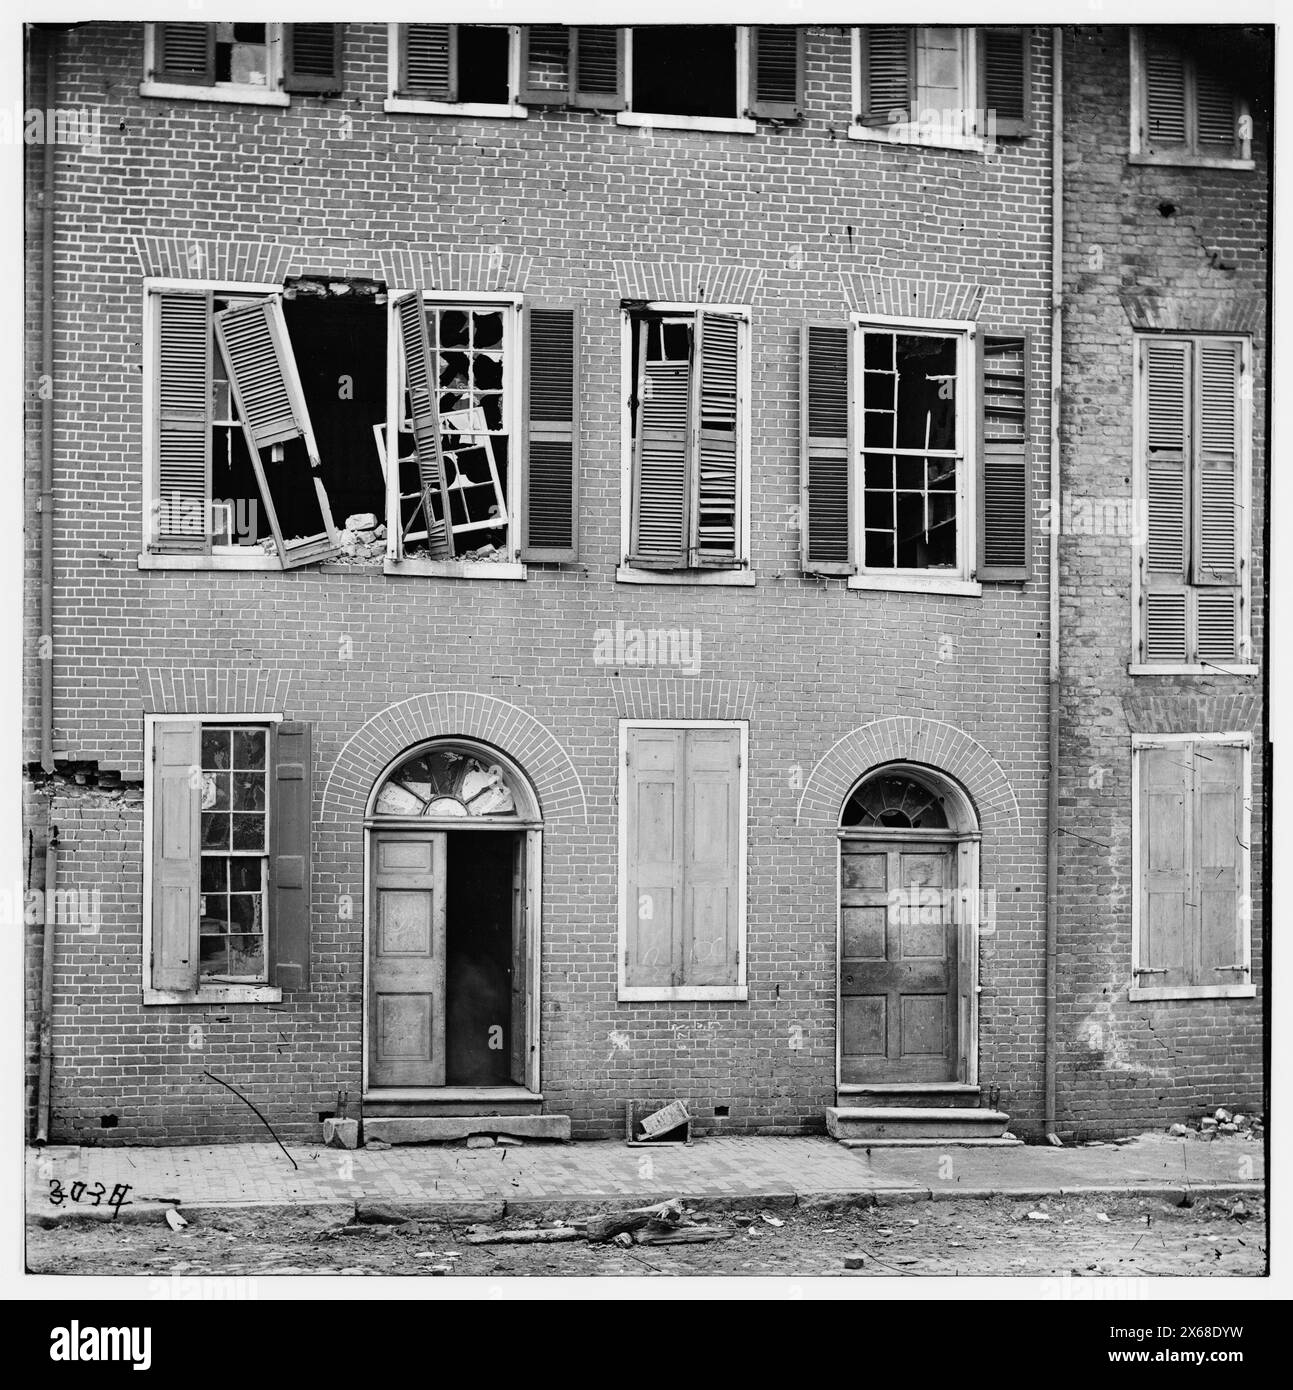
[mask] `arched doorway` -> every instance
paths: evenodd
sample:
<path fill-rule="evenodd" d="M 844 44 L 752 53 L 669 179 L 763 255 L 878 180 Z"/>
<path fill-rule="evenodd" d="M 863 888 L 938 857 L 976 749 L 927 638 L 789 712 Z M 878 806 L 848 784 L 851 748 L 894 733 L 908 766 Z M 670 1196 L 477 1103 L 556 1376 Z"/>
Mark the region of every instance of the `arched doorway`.
<path fill-rule="evenodd" d="M 839 821 L 840 865 L 839 979 L 837 1009 L 838 1078 L 840 1091 L 972 1085 L 977 1081 L 977 984 L 978 818 L 968 795 L 948 777 L 922 765 L 897 761 L 869 771 L 846 797 Z"/>
<path fill-rule="evenodd" d="M 451 1088 L 538 1088 L 538 891 L 540 880 L 541 824 L 537 798 L 523 772 L 494 748 L 459 738 L 425 743 L 401 754 L 376 781 L 368 805 L 367 957 L 365 1003 L 365 1092 L 371 1094 Z"/>

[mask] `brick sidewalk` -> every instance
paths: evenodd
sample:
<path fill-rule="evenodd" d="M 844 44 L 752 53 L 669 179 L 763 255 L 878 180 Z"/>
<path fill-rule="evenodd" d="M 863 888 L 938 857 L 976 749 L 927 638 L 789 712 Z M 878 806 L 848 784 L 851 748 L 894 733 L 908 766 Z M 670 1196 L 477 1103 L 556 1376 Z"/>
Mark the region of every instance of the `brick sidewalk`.
<path fill-rule="evenodd" d="M 130 1184 L 123 1215 L 139 1217 L 176 1202 L 191 1209 L 254 1204 L 288 1208 L 334 1206 L 341 1215 L 361 1199 L 480 1217 L 554 1209 L 644 1204 L 676 1196 L 712 1206 L 731 1202 L 780 1206 L 853 1200 L 870 1204 L 1014 1193 L 1022 1196 L 1093 1190 L 1262 1190 L 1264 1173 L 1261 1147 L 1247 1140 L 1204 1143 L 1149 1135 L 1126 1144 L 1060 1149 L 1047 1147 L 847 1150 L 827 1138 L 706 1138 L 689 1147 L 631 1148 L 616 1142 L 512 1146 L 483 1149 L 432 1146 L 353 1151 L 292 1145 L 297 1170 L 274 1143 L 146 1148 L 50 1147 L 27 1154 L 27 1218 L 110 1215 L 105 1205 L 91 1206 L 96 1185 Z M 65 1200 L 53 1204 L 51 1183 L 59 1184 Z M 77 1182 L 86 1184 L 78 1202 L 71 1197 Z"/>

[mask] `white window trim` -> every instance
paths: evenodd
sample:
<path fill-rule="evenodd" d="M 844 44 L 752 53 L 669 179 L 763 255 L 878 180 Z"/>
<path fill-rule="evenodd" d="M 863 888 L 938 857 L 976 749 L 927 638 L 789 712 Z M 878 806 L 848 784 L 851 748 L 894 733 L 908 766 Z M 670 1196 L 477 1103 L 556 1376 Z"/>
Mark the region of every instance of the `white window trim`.
<path fill-rule="evenodd" d="M 634 27 L 626 25 L 624 39 L 624 83 L 625 109 L 616 113 L 616 124 L 630 127 L 670 129 L 724 133 L 755 134 L 759 129 L 758 122 L 751 117 L 738 114 L 728 117 L 679 115 L 634 111 L 632 101 L 633 39 Z M 749 90 L 750 55 L 750 26 L 736 25 L 736 103 L 738 112 L 744 108 Z"/>
<path fill-rule="evenodd" d="M 1131 985 L 1128 992 L 1129 1001 L 1179 1000 L 1256 997 L 1257 989 L 1251 978 L 1251 947 L 1252 925 L 1251 899 L 1252 793 L 1252 737 L 1248 732 L 1231 731 L 1219 733 L 1133 734 L 1131 741 L 1131 817 L 1132 895 Z M 1240 934 L 1240 959 L 1236 963 L 1244 966 L 1250 983 L 1245 984 L 1166 987 L 1138 986 L 1135 965 L 1140 958 L 1142 895 L 1140 860 L 1142 830 L 1140 806 L 1140 753 L 1142 749 L 1173 743 L 1200 743 L 1237 746 L 1242 749 L 1241 801 L 1244 824 L 1239 869 L 1238 902 L 1250 904 L 1249 921 Z"/>
<path fill-rule="evenodd" d="M 405 98 L 397 95 L 400 69 L 399 37 L 400 23 L 388 23 L 388 68 L 387 91 L 383 106 L 384 112 L 394 114 L 424 114 L 495 119 L 525 119 L 530 112 L 517 98 L 520 88 L 520 25 L 509 25 L 508 88 L 512 99 L 505 103 L 446 102 Z"/>
<path fill-rule="evenodd" d="M 682 720 L 621 719 L 619 723 L 618 752 L 618 827 L 617 1002 L 747 1001 L 748 997 L 747 899 L 749 720 Z M 703 728 L 738 729 L 740 741 L 738 883 L 738 973 L 736 985 L 631 987 L 626 985 L 625 954 L 628 947 L 627 931 L 629 859 L 627 806 L 629 785 L 627 759 L 630 728 L 698 729 Z"/>
<path fill-rule="evenodd" d="M 145 76 L 139 85 L 139 96 L 179 100 L 196 100 L 284 107 L 290 106 L 290 95 L 281 89 L 284 78 L 284 26 L 280 23 L 268 23 L 266 27 L 268 58 L 267 82 L 264 87 L 229 83 L 209 86 L 154 81 Z M 156 24 L 151 22 L 144 25 L 144 74 L 153 72 L 156 60 Z"/>
<path fill-rule="evenodd" d="M 1138 165 L 1246 170 L 1255 170 L 1250 136 L 1241 136 L 1244 130 L 1251 130 L 1251 111 L 1246 99 L 1238 98 L 1242 154 L 1239 158 L 1210 155 L 1193 154 L 1187 151 L 1150 152 L 1143 149 L 1141 139 L 1141 116 L 1144 94 L 1143 26 L 1130 26 L 1129 42 L 1130 64 L 1129 163 Z"/>
<path fill-rule="evenodd" d="M 276 1003 L 282 1001 L 282 988 L 269 984 L 218 983 L 188 991 L 154 990 L 151 981 L 152 948 L 153 822 L 153 752 L 156 727 L 160 724 L 194 721 L 216 725 L 251 724 L 274 726 L 283 721 L 282 713 L 244 713 L 224 714 L 188 712 L 184 713 L 145 714 L 143 731 L 144 805 L 142 857 L 143 872 L 142 895 L 141 982 L 144 1005 L 235 1003 Z M 272 751 L 267 749 L 267 805 L 272 797 Z M 268 957 L 269 935 L 267 931 L 266 944 Z"/>
<path fill-rule="evenodd" d="M 1240 515 L 1239 540 L 1241 621 L 1237 629 L 1236 663 L 1190 663 L 1152 664 L 1135 659 L 1142 632 L 1141 598 L 1143 589 L 1141 567 L 1147 538 L 1142 526 L 1133 533 L 1131 548 L 1131 658 L 1126 669 L 1131 676 L 1174 675 L 1223 675 L 1249 677 L 1258 675 L 1261 667 L 1252 660 L 1251 621 L 1252 523 L 1252 447 L 1253 413 L 1250 395 L 1246 402 L 1242 382 L 1252 382 L 1252 338 L 1242 334 L 1202 334 L 1182 332 L 1151 333 L 1139 331 L 1133 334 L 1132 502 L 1134 513 L 1142 516 L 1147 494 L 1145 473 L 1143 407 L 1144 380 L 1140 367 L 1142 342 L 1149 339 L 1188 340 L 1193 344 L 1204 338 L 1240 343 L 1241 383 L 1239 415 L 1238 502 Z M 1192 474 L 1186 478 L 1187 497 L 1194 497 Z"/>
<path fill-rule="evenodd" d="M 974 26 L 912 26 L 917 27 L 954 27 L 960 31 L 962 49 L 963 111 L 970 114 L 974 134 L 953 134 L 941 129 L 934 137 L 921 133 L 920 112 L 913 113 L 918 119 L 890 126 L 877 127 L 860 124 L 855 118 L 862 110 L 862 84 L 861 26 L 851 26 L 851 111 L 847 134 L 850 139 L 898 146 L 933 148 L 980 152 L 995 145 L 995 119 L 989 129 L 987 141 L 978 127 L 978 29 Z"/>
<path fill-rule="evenodd" d="M 740 536 L 741 566 L 730 569 L 696 569 L 658 570 L 634 567 L 627 562 L 632 543 L 633 454 L 632 416 L 628 400 L 636 385 L 632 380 L 632 326 L 628 310 L 621 310 L 621 414 L 620 565 L 616 568 L 615 582 L 648 585 L 695 585 L 721 587 L 754 587 L 756 582 L 751 555 L 751 400 L 753 345 L 753 318 L 750 306 L 666 301 L 649 301 L 645 307 L 652 312 L 694 313 L 704 311 L 741 316 L 744 323 L 739 350 L 738 385 L 740 396 L 740 447 L 738 453 L 738 485 L 741 499 Z"/>
<path fill-rule="evenodd" d="M 922 319 L 870 314 L 854 314 L 850 321 L 854 336 L 852 396 L 854 404 L 854 457 L 850 461 L 856 485 L 851 488 L 856 572 L 847 578 L 848 589 L 935 593 L 970 597 L 982 595 L 982 584 L 973 576 L 977 551 L 976 519 L 978 450 L 975 426 L 977 415 L 977 385 L 975 372 L 977 324 L 974 320 Z M 955 570 L 867 569 L 864 564 L 865 544 L 864 509 L 864 456 L 867 450 L 862 441 L 864 366 L 862 335 L 869 328 L 890 332 L 940 333 L 958 338 L 957 435 L 963 442 L 957 489 L 957 563 Z"/>

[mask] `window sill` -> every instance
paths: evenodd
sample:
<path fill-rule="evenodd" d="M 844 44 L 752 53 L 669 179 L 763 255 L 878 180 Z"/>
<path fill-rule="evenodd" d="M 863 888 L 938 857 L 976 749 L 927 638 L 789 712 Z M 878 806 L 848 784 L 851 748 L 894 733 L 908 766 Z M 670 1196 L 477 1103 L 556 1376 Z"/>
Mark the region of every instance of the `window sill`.
<path fill-rule="evenodd" d="M 691 585 L 725 587 L 756 587 L 756 575 L 748 569 L 718 570 L 662 570 L 644 569 L 621 565 L 616 571 L 616 583 L 655 585 Z"/>
<path fill-rule="evenodd" d="M 457 103 L 422 100 L 391 96 L 384 101 L 383 110 L 391 114 L 422 114 L 494 119 L 523 119 L 528 117 L 529 111 L 525 106 L 476 103 Z"/>
<path fill-rule="evenodd" d="M 155 1005 L 192 1004 L 199 1005 L 241 1003 L 282 1003 L 282 989 L 278 986 L 246 984 L 213 984 L 196 991 L 175 991 L 157 990 L 146 986 L 143 992 L 144 1006 Z"/>
<path fill-rule="evenodd" d="M 138 556 L 138 568 L 142 570 L 229 571 L 267 571 L 282 572 L 282 565 L 277 556 L 262 552 L 245 555 L 235 554 L 173 554 L 153 552 L 141 552 Z"/>
<path fill-rule="evenodd" d="M 1254 998 L 1257 992 L 1255 984 L 1231 985 L 1182 987 L 1130 987 L 1128 997 L 1130 1002 L 1231 998 Z"/>
<path fill-rule="evenodd" d="M 385 560 L 382 573 L 394 577 L 414 576 L 482 580 L 526 580 L 527 569 L 524 564 L 515 562 L 499 563 L 475 561 L 443 561 L 415 558 L 409 558 L 402 560 Z"/>
<path fill-rule="evenodd" d="M 956 150 L 981 154 L 986 146 L 981 136 L 940 136 L 936 138 L 913 133 L 906 126 L 874 127 L 852 124 L 847 129 L 848 137 L 853 140 L 885 144 L 896 147 Z"/>
<path fill-rule="evenodd" d="M 1130 152 L 1127 158 L 1128 164 L 1143 166 L 1226 169 L 1250 171 L 1255 169 L 1255 161 L 1250 158 L 1241 158 L 1195 155 L 1185 152 L 1166 152 L 1160 153 Z"/>
<path fill-rule="evenodd" d="M 632 987 L 620 987 L 618 991 L 618 1002 L 659 1002 L 716 1001 L 743 1002 L 748 1000 L 748 987 L 743 985 L 731 986 Z"/>
<path fill-rule="evenodd" d="M 757 134 L 759 128 L 757 122 L 751 118 L 731 117 L 688 116 L 628 111 L 621 111 L 616 114 L 616 124 L 630 127 L 672 129 L 683 131 L 702 131 L 726 133 Z"/>
<path fill-rule="evenodd" d="M 978 581 L 959 578 L 921 575 L 896 576 L 870 574 L 848 576 L 848 588 L 856 590 L 922 593 L 956 596 L 980 597 L 982 593 L 982 584 Z"/>
<path fill-rule="evenodd" d="M 1212 663 L 1207 665 L 1171 664 L 1128 664 L 1128 674 L 1132 676 L 1159 676 L 1192 675 L 1199 676 L 1218 675 L 1242 677 L 1254 677 L 1260 674 L 1260 667 L 1252 664 L 1229 664 Z"/>
<path fill-rule="evenodd" d="M 290 98 L 288 94 L 261 87 L 210 87 L 176 83 L 144 81 L 139 84 L 139 96 L 177 100 L 197 100 L 227 103 L 285 107 L 290 106 Z"/>

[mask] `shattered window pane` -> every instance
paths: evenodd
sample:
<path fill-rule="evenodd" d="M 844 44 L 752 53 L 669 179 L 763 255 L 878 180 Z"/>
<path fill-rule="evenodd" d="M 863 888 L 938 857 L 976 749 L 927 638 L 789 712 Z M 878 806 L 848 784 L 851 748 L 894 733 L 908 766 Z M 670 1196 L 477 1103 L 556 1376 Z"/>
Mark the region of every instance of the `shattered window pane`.
<path fill-rule="evenodd" d="M 517 816 L 524 801 L 518 798 L 509 774 L 500 764 L 492 763 L 465 750 L 450 748 L 437 748 L 428 752 L 416 753 L 399 765 L 390 775 L 379 793 L 375 809 L 377 814 L 405 817 L 488 817 Z"/>
<path fill-rule="evenodd" d="M 216 23 L 215 66 L 216 83 L 265 87 L 268 83 L 268 65 L 269 51 L 266 25 L 225 22 Z"/>

